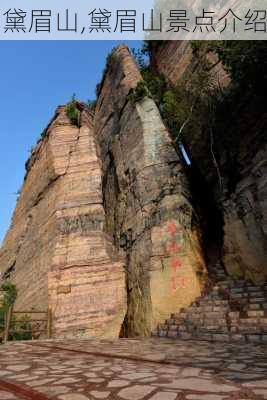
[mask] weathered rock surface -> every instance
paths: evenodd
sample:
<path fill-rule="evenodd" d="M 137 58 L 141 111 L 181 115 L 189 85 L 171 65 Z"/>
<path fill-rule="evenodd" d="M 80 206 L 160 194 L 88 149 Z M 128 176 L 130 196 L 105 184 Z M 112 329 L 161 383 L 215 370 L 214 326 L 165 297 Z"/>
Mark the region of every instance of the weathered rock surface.
<path fill-rule="evenodd" d="M 218 170 L 216 170 L 211 152 L 211 141 L 208 132 L 199 132 L 197 137 L 190 133 L 184 140 L 194 163 L 207 185 L 201 189 L 206 190 L 212 194 L 222 214 L 223 228 L 223 261 L 228 272 L 235 277 L 250 279 L 256 284 L 263 284 L 267 277 L 267 241 L 266 198 L 267 192 L 266 167 L 267 152 L 266 143 L 266 110 L 260 100 L 247 98 L 243 99 L 239 98 L 232 106 L 228 114 L 223 127 L 215 137 L 214 148 L 216 155 L 223 188 L 218 188 Z M 189 42 L 169 41 L 155 46 L 152 50 L 152 59 L 155 70 L 164 75 L 170 83 L 174 85 L 181 80 L 189 80 L 198 68 L 198 61 L 194 56 Z M 220 88 L 227 87 L 230 81 L 222 66 L 211 51 L 206 56 L 213 66 L 212 70 L 217 76 Z M 220 230 L 219 224 L 216 230 Z"/>
<path fill-rule="evenodd" d="M 100 87 L 94 122 L 89 111 L 81 103 L 75 103 L 80 115 L 79 127 L 72 124 L 66 114 L 64 107 L 60 107 L 27 164 L 27 173 L 9 231 L 0 252 L 0 271 L 17 285 L 18 291 L 17 309 L 23 310 L 52 308 L 54 336 L 86 336 L 117 337 L 121 335 L 149 335 L 156 326 L 172 313 L 189 306 L 200 295 L 207 276 L 203 255 L 201 234 L 194 206 L 198 199 L 198 192 L 192 192 L 192 183 L 163 123 L 156 105 L 152 99 L 145 97 L 137 101 L 134 95 L 137 84 L 142 79 L 138 68 L 127 47 L 119 46 L 108 59 L 108 64 Z M 221 197 L 218 197 L 218 175 L 211 154 L 209 141 L 190 138 L 190 143 L 186 143 L 194 163 L 206 181 L 206 187 L 215 198 L 217 207 L 221 209 L 223 224 L 217 228 L 223 231 L 224 264 L 230 274 L 251 279 L 256 283 L 263 283 L 267 276 L 266 215 L 266 149 L 263 145 L 262 134 L 267 122 L 261 117 L 259 126 L 254 125 L 256 114 L 251 117 L 251 130 L 244 122 L 241 130 L 240 121 L 245 115 L 245 110 L 227 132 L 230 136 L 236 131 L 244 139 L 235 154 L 236 167 L 235 176 L 227 161 L 228 151 L 224 146 L 218 161 L 224 189 Z M 167 43 L 158 49 L 158 70 L 174 83 L 192 73 L 193 61 L 187 43 Z M 213 219 L 213 211 L 206 206 L 208 211 Z M 198 189 L 204 191 L 199 182 Z"/>
<path fill-rule="evenodd" d="M 223 202 L 224 212 L 224 263 L 229 273 L 237 277 L 244 277 L 251 280 L 257 284 L 263 284 L 267 279 L 267 173 L 267 147 L 266 145 L 256 152 L 255 156 L 251 158 L 248 164 L 240 168 L 240 178 L 233 193 L 226 197 Z"/>
<path fill-rule="evenodd" d="M 191 46 L 190 41 L 166 41 L 161 44 L 155 43 L 154 47 L 152 44 L 152 63 L 155 69 L 167 79 L 171 84 L 176 85 L 181 80 L 187 80 L 191 78 L 193 74 L 197 71 L 199 63 L 198 57 L 195 57 Z M 217 55 L 210 51 L 207 51 L 206 57 L 210 64 L 210 68 L 217 82 L 218 86 L 222 88 L 228 86 L 230 82 L 230 79 L 223 66 L 219 61 Z"/>
<path fill-rule="evenodd" d="M 18 287 L 17 309 L 26 311 L 34 307 L 39 310 L 51 307 L 53 315 L 54 336 L 75 335 L 102 335 L 107 332 L 113 337 L 117 337 L 126 311 L 125 283 L 122 257 L 118 254 L 104 230 L 105 215 L 102 202 L 100 162 L 97 156 L 91 116 L 80 104 L 80 127 L 72 125 L 63 108 L 59 108 L 53 121 L 49 126 L 44 139 L 37 145 L 28 164 L 28 171 L 13 218 L 12 224 L 0 253 L 0 264 L 1 272 L 10 271 L 12 280 Z"/>
<path fill-rule="evenodd" d="M 102 163 L 104 205 L 106 213 L 106 231 L 109 236 L 113 236 L 116 247 L 123 249 L 126 255 L 126 278 L 128 297 L 128 310 L 125 320 L 123 332 L 132 335 L 148 335 L 155 325 L 173 310 L 189 305 L 200 292 L 202 279 L 205 269 L 197 229 L 193 224 L 193 213 L 188 186 L 182 164 L 176 152 L 153 99 L 145 98 L 138 102 L 131 101 L 129 97 L 142 77 L 127 47 L 120 46 L 110 58 L 108 67 L 101 86 L 95 117 L 95 132 L 101 155 Z"/>
<path fill-rule="evenodd" d="M 0 254 L 0 266 L 5 278 L 9 276 L 18 288 L 17 309 L 22 310 L 52 308 L 54 336 L 89 336 L 150 335 L 152 329 L 168 315 L 178 309 L 189 305 L 200 293 L 206 272 L 202 254 L 200 235 L 194 216 L 188 185 L 183 166 L 167 132 L 154 101 L 148 98 L 135 102 L 129 97 L 142 77 L 127 47 L 121 46 L 110 57 L 100 90 L 93 127 L 91 115 L 81 103 L 75 104 L 80 114 L 80 127 L 73 125 L 67 116 L 63 107 L 59 108 L 44 136 L 35 149 L 27 165 L 27 174 L 11 225 Z"/>

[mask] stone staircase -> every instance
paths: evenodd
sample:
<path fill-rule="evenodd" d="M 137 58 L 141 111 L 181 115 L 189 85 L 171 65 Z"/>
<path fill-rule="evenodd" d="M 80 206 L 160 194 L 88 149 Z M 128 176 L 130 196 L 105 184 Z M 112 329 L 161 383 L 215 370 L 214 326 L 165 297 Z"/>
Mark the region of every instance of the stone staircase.
<path fill-rule="evenodd" d="M 217 263 L 210 272 L 213 282 L 216 282 L 209 292 L 198 299 L 188 308 L 177 314 L 172 314 L 170 319 L 166 320 L 164 324 L 160 324 L 152 334 L 154 336 L 173 338 L 207 340 L 210 341 L 242 342 L 267 343 L 267 284 L 260 287 L 242 279 L 236 281 L 226 274 L 220 263 Z"/>

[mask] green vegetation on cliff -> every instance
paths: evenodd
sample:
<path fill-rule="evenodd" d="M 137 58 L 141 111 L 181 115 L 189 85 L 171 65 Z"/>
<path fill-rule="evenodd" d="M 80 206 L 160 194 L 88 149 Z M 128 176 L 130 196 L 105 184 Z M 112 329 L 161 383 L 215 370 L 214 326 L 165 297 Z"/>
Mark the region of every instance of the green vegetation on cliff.
<path fill-rule="evenodd" d="M 164 121 L 170 132 L 175 142 L 181 142 L 184 136 L 189 131 L 198 131 L 206 121 L 206 115 L 211 107 L 211 101 L 215 94 L 215 86 L 213 76 L 210 72 L 210 67 L 209 62 L 205 59 L 204 54 L 200 55 L 201 60 L 197 71 L 188 82 L 182 82 L 174 86 L 170 85 L 163 76 L 154 71 L 151 64 L 147 65 L 146 58 L 151 56 L 149 47 L 146 43 L 142 51 L 133 53 L 140 68 L 142 76 L 144 80 L 139 83 L 133 94 L 131 94 L 131 100 L 138 101 L 147 96 L 152 97 L 158 106 Z"/>
<path fill-rule="evenodd" d="M 233 79 L 233 81 L 242 86 L 254 91 L 264 89 L 266 88 L 267 74 L 267 42 L 263 40 L 261 41 L 219 41 L 209 42 L 209 48 L 216 52 L 220 60 Z"/>
<path fill-rule="evenodd" d="M 73 95 L 70 102 L 65 106 L 65 110 L 66 114 L 70 120 L 72 124 L 78 127 L 80 126 L 80 113 L 78 109 L 77 108 L 75 96 L 75 94 L 73 94 Z"/>

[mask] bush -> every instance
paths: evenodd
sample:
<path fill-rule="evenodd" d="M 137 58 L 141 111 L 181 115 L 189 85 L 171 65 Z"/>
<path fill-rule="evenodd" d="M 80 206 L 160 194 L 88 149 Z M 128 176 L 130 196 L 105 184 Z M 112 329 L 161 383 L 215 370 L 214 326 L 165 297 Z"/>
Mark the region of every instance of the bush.
<path fill-rule="evenodd" d="M 263 40 L 261 41 L 215 41 L 209 42 L 210 48 L 217 53 L 220 60 L 236 83 L 251 91 L 265 90 L 267 79 L 267 42 Z"/>
<path fill-rule="evenodd" d="M 182 135 L 186 135 L 187 131 L 199 133 L 206 122 L 209 109 L 215 93 L 215 81 L 212 74 L 209 70 L 209 64 L 205 57 L 200 56 L 199 63 L 197 70 L 192 75 L 188 81 L 182 81 L 175 86 L 169 85 L 161 75 L 156 75 L 148 68 L 142 71 L 142 74 L 149 91 L 159 108 L 165 123 L 173 137 L 177 141 L 182 141 Z"/>
<path fill-rule="evenodd" d="M 65 110 L 66 114 L 70 120 L 72 124 L 78 127 L 80 127 L 80 113 L 78 109 L 77 108 L 75 97 L 75 95 L 73 95 L 71 101 L 65 106 Z"/>
<path fill-rule="evenodd" d="M 14 331 L 15 329 L 15 332 L 9 334 L 9 340 L 31 340 L 32 338 L 32 333 L 30 332 L 23 332 L 23 330 L 27 331 L 31 331 L 32 329 L 32 325 L 30 321 L 30 317 L 28 315 L 24 315 L 18 323 L 17 319 L 14 315 L 11 322 L 11 330 Z M 17 329 L 19 331 L 20 330 L 21 332 L 16 332 Z"/>
<path fill-rule="evenodd" d="M 143 78 L 146 83 L 148 89 L 154 100 L 157 104 L 159 107 L 161 103 L 162 102 L 163 96 L 167 88 L 167 83 L 165 79 L 162 75 L 154 74 L 149 66 L 141 70 L 141 73 Z"/>
<path fill-rule="evenodd" d="M 163 119 L 168 127 L 174 138 L 176 138 L 182 126 L 189 116 L 191 104 L 191 101 L 185 89 L 182 85 L 176 85 L 176 86 L 167 90 L 163 95 L 161 111 Z"/>
<path fill-rule="evenodd" d="M 145 81 L 141 80 L 142 81 L 139 81 L 136 87 L 129 95 L 129 100 L 134 104 L 142 100 L 146 97 L 151 97 L 151 94 L 148 89 L 147 85 Z"/>

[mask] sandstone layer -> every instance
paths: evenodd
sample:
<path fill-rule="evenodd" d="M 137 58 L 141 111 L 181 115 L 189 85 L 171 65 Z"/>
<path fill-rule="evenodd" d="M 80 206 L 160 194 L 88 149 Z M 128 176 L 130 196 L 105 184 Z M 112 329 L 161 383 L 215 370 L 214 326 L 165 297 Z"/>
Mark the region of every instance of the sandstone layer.
<path fill-rule="evenodd" d="M 207 129 L 194 134 L 190 132 L 184 141 L 201 179 L 202 187 L 198 182 L 194 197 L 197 202 L 205 190 L 214 200 L 214 206 L 221 215 L 223 221 L 213 228 L 218 232 L 222 229 L 222 256 L 225 267 L 229 273 L 235 277 L 244 277 L 259 285 L 264 283 L 267 278 L 267 195 L 266 162 L 267 158 L 266 137 L 267 124 L 266 107 L 261 99 L 244 97 L 240 95 L 228 110 L 226 117 L 217 133 L 214 128 L 213 156 L 211 150 L 211 139 Z M 183 81 L 189 81 L 197 70 L 199 61 L 194 55 L 189 42 L 170 41 L 152 46 L 152 61 L 154 69 L 161 74 L 173 85 Z M 208 51 L 207 56 L 212 66 L 211 71 L 217 77 L 218 87 L 227 88 L 230 82 L 229 77 L 225 72 L 214 53 Z M 220 173 L 221 187 L 219 187 L 219 177 Z M 204 197 L 204 204 L 209 196 Z M 208 211 L 205 219 L 209 218 Z"/>
<path fill-rule="evenodd" d="M 0 270 L 15 283 L 18 289 L 17 309 L 30 311 L 33 307 L 38 310 L 52 309 L 53 319 L 53 336 L 100 336 L 108 333 L 112 337 L 117 337 L 126 311 L 126 298 L 123 260 L 114 247 L 111 240 L 104 232 L 105 216 L 102 199 L 100 163 L 96 152 L 91 115 L 81 105 L 77 104 L 80 115 L 80 126 L 74 126 L 66 115 L 63 107 L 59 108 L 44 137 L 34 150 L 28 165 L 27 175 L 14 213 L 11 227 L 6 236 L 0 255 Z"/>
<path fill-rule="evenodd" d="M 193 74 L 198 70 L 199 64 L 199 58 L 194 55 L 190 41 L 165 41 L 152 44 L 152 64 L 155 70 L 162 75 L 173 85 L 175 85 L 182 80 L 190 80 Z M 215 79 L 215 82 L 219 88 L 223 88 L 227 87 L 231 81 L 223 66 L 216 54 L 208 50 L 205 55 L 206 58 L 209 63 L 209 67 Z"/>
<path fill-rule="evenodd" d="M 153 327 L 170 313 L 182 307 L 188 306 L 200 293 L 205 271 L 199 237 L 198 227 L 194 225 L 194 211 L 190 201 L 190 194 L 184 168 L 167 131 L 161 119 L 160 114 L 153 100 L 146 97 L 139 101 L 133 101 L 131 95 L 142 77 L 127 47 L 121 46 L 111 56 L 100 89 L 95 118 L 95 133 L 102 161 L 104 207 L 106 212 L 106 230 L 108 235 L 112 236 L 117 249 L 123 249 L 126 256 L 126 279 L 128 308 L 122 334 L 133 335 L 149 335 Z"/>

